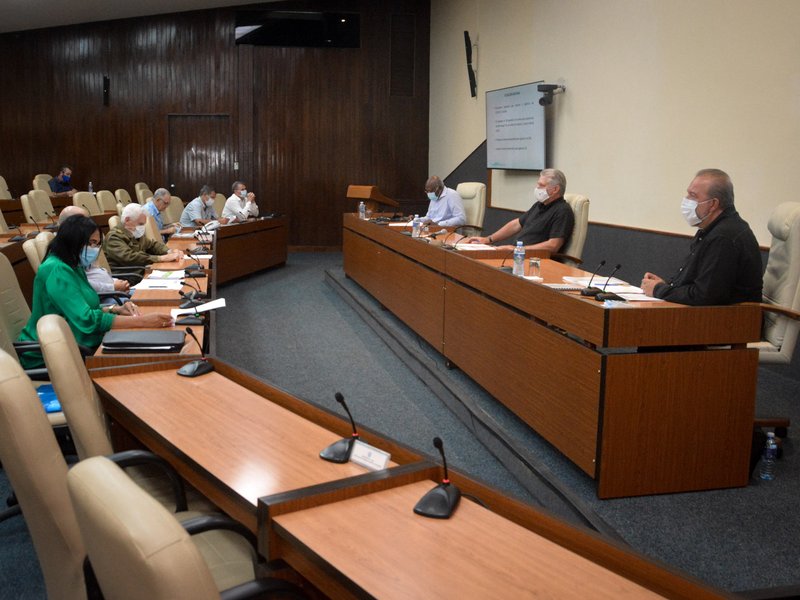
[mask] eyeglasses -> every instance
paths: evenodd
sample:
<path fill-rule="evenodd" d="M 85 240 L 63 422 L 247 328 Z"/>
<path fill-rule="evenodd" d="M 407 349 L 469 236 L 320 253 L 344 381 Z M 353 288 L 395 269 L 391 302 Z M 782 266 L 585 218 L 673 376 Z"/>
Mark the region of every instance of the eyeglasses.
<path fill-rule="evenodd" d="M 93 248 L 97 248 L 101 246 L 101 240 L 95 239 L 89 239 L 87 244 L 88 246 Z"/>

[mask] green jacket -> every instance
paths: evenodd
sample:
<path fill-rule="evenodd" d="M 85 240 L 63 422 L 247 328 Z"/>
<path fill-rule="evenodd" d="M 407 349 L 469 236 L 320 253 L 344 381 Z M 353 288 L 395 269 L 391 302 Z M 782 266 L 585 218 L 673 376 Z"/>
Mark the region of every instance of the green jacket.
<path fill-rule="evenodd" d="M 145 235 L 137 240 L 132 234 L 120 224 L 109 232 L 104 241 L 104 252 L 111 267 L 136 266 L 145 266 L 156 262 L 155 257 L 169 253 L 169 248 L 161 242 L 148 240 Z"/>
<path fill-rule="evenodd" d="M 30 319 L 19 335 L 19 341 L 38 341 L 36 325 L 40 317 L 50 313 L 62 316 L 68 324 L 78 344 L 92 348 L 100 346 L 104 333 L 111 329 L 115 315 L 103 312 L 98 295 L 90 285 L 85 274 L 85 270 L 79 267 L 73 269 L 56 256 L 50 255 L 41 264 L 33 283 L 33 299 Z M 30 352 L 22 355 L 19 360 L 24 368 L 36 368 L 45 365 L 40 352 Z"/>

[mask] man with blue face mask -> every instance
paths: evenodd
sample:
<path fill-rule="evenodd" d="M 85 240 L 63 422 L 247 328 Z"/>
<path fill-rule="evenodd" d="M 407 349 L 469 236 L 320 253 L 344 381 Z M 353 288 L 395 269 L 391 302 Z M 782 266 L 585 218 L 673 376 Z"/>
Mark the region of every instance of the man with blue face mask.
<path fill-rule="evenodd" d="M 425 191 L 430 201 L 429 209 L 427 215 L 423 218 L 423 222 L 432 223 L 445 227 L 457 227 L 466 224 L 466 217 L 463 205 L 463 201 L 457 191 L 446 187 L 438 176 L 430 176 L 425 185 Z"/>
<path fill-rule="evenodd" d="M 673 302 L 691 305 L 709 305 L 730 304 L 747 301 L 760 302 L 762 298 L 762 262 L 758 243 L 747 222 L 740 217 L 734 206 L 734 191 L 730 176 L 718 169 L 704 169 L 699 171 L 688 187 L 686 197 L 682 200 L 681 209 L 687 224 L 699 228 L 690 246 L 689 254 L 672 279 L 666 280 L 650 272 L 645 273 L 641 286 L 645 294 Z"/>
<path fill-rule="evenodd" d="M 73 196 L 76 191 L 71 183 L 72 170 L 70 166 L 64 166 L 61 167 L 57 176 L 53 178 L 49 181 L 49 185 L 52 192 L 51 197 L 58 197 Z"/>

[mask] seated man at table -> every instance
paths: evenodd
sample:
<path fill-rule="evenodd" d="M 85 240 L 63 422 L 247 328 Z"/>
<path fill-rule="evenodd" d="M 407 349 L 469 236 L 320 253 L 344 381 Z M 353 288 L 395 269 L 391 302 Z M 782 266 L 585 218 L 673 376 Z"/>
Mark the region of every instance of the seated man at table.
<path fill-rule="evenodd" d="M 51 197 L 58 197 L 73 196 L 76 191 L 70 182 L 71 180 L 72 171 L 71 167 L 66 165 L 61 167 L 57 176 L 53 178 L 48 182 L 51 190 Z"/>
<path fill-rule="evenodd" d="M 430 201 L 428 212 L 423 218 L 423 222 L 429 222 L 445 227 L 451 226 L 456 227 L 466 224 L 466 216 L 463 205 L 463 201 L 457 191 L 446 187 L 438 176 L 430 176 L 425 185 L 425 191 Z"/>
<path fill-rule="evenodd" d="M 720 305 L 749 301 L 760 302 L 762 298 L 762 262 L 758 243 L 747 222 L 740 217 L 734 206 L 734 187 L 728 174 L 718 169 L 703 169 L 697 173 L 687 189 L 687 196 L 682 200 L 681 209 L 687 224 L 698 229 L 689 248 L 689 253 L 675 275 L 667 281 L 650 272 L 645 273 L 641 286 L 645 294 L 680 304 L 695 305 Z"/>
<path fill-rule="evenodd" d="M 227 199 L 223 209 L 222 216 L 228 219 L 228 223 L 239 222 L 243 222 L 252 217 L 257 217 L 259 213 L 258 206 L 255 201 L 255 195 L 251 192 L 247 192 L 246 185 L 243 181 L 235 181 L 232 186 L 232 195 Z"/>
<path fill-rule="evenodd" d="M 183 253 L 179 250 L 171 250 L 163 242 L 150 240 L 145 237 L 146 214 L 143 206 L 131 202 L 123 210 L 121 217 L 121 223 L 110 231 L 104 242 L 104 251 L 109 264 L 113 267 L 136 266 L 146 266 L 154 263 L 175 261 L 183 258 Z"/>
<path fill-rule="evenodd" d="M 113 278 L 109 273 L 95 262 L 92 262 L 85 270 L 88 281 L 91 287 L 98 293 L 117 292 L 129 293 L 130 289 L 130 285 L 128 281 Z M 58 219 L 59 228 L 69 217 L 77 215 L 89 217 L 89 212 L 83 207 L 72 205 L 68 205 L 61 210 Z M 106 303 L 108 304 L 115 303 L 112 297 Z"/>
<path fill-rule="evenodd" d="M 468 242 L 485 243 L 491 244 L 509 238 L 516 240 L 522 240 L 527 250 L 544 249 L 556 254 L 569 239 L 574 227 L 574 213 L 563 197 L 566 187 L 566 176 L 558 169 L 546 169 L 541 171 L 534 192 L 535 202 L 531 208 L 520 217 L 511 220 L 490 236 L 466 238 Z M 514 245 L 504 245 L 497 248 L 512 250 Z"/>
<path fill-rule="evenodd" d="M 169 191 L 164 188 L 158 188 L 154 193 L 152 199 L 149 200 L 145 206 L 146 212 L 154 218 L 157 227 L 165 242 L 169 236 L 177 232 L 180 228 L 180 224 L 171 223 L 165 225 L 162 218 L 161 214 L 169 205 L 171 201 L 171 195 Z"/>
<path fill-rule="evenodd" d="M 218 218 L 214 208 L 214 201 L 216 193 L 213 187 L 209 185 L 205 185 L 201 188 L 199 196 L 194 199 L 186 205 L 180 219 L 180 224 L 185 227 L 200 227 L 212 221 L 218 220 L 222 224 L 227 224 L 228 218 Z"/>

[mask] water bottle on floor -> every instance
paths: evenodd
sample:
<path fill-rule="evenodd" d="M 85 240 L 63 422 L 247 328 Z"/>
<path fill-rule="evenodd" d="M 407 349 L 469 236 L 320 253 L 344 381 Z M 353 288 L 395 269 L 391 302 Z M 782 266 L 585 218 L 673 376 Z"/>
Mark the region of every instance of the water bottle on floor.
<path fill-rule="evenodd" d="M 514 276 L 523 277 L 524 275 L 525 249 L 522 241 L 517 241 L 513 256 L 513 268 L 512 273 Z"/>
<path fill-rule="evenodd" d="M 761 480 L 772 481 L 775 477 L 775 465 L 777 454 L 777 445 L 774 432 L 767 432 L 767 440 L 763 452 L 761 466 L 759 475 Z"/>

